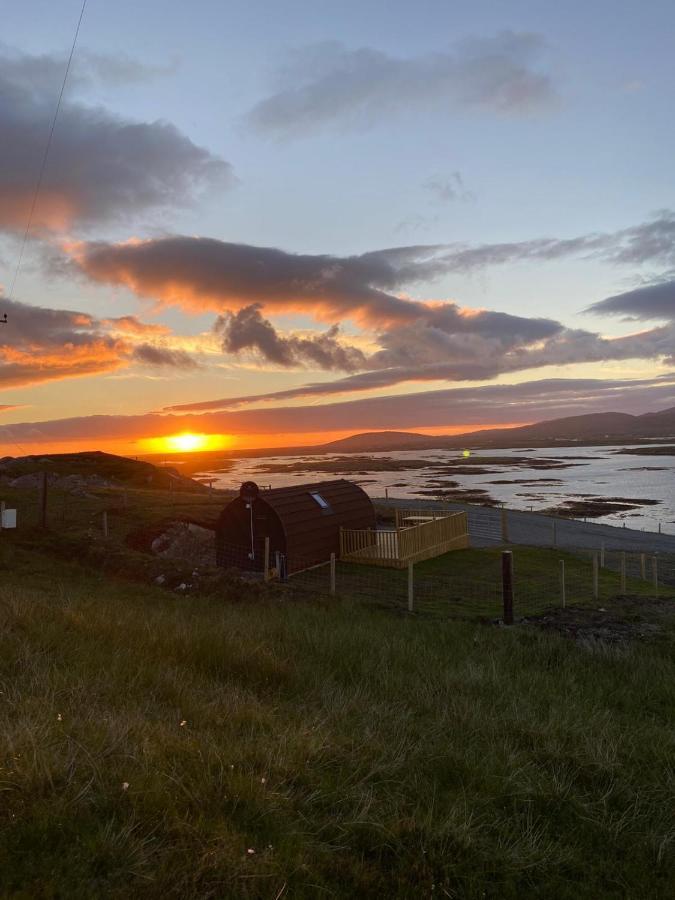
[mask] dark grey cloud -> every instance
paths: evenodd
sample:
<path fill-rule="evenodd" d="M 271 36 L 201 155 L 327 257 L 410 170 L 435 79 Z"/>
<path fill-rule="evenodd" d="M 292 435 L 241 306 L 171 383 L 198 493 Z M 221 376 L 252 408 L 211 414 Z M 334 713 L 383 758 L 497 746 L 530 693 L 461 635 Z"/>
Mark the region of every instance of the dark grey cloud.
<path fill-rule="evenodd" d="M 201 187 L 232 183 L 231 165 L 193 143 L 168 121 L 136 122 L 116 116 L 100 106 L 88 106 L 74 100 L 69 92 L 61 109 L 34 218 L 35 230 L 64 231 L 75 225 L 128 217 L 150 208 L 186 204 Z M 12 54 L 0 52 L 0 229 L 22 231 L 25 227 L 63 71 L 63 61 L 55 57 Z M 70 88 L 75 88 L 93 78 L 102 76 L 133 80 L 143 76 L 148 69 L 129 60 L 91 56 L 80 62 L 80 74 Z"/>
<path fill-rule="evenodd" d="M 146 335 L 153 330 L 132 317 L 123 317 L 117 320 L 100 320 L 88 314 L 70 310 L 39 307 L 4 298 L 0 295 L 1 309 L 8 314 L 8 323 L 0 329 L 0 389 L 111 372 L 134 363 L 157 367 L 171 366 L 176 369 L 194 368 L 196 364 L 185 352 L 146 342 L 137 345 L 127 335 Z"/>
<path fill-rule="evenodd" d="M 672 329 L 657 329 L 620 339 L 605 339 L 591 331 L 568 329 L 554 319 L 522 317 L 496 311 L 464 309 L 452 301 L 412 301 L 394 293 L 408 284 L 467 264 L 466 255 L 496 258 L 553 258 L 580 251 L 615 257 L 627 247 L 637 247 L 642 229 L 638 227 L 610 235 L 591 235 L 570 241 L 546 240 L 463 250 L 436 245 L 399 247 L 348 257 L 288 253 L 283 250 L 180 236 L 116 245 L 102 243 L 84 244 L 75 253 L 74 264 L 92 280 L 128 287 L 138 294 L 197 310 L 215 309 L 225 316 L 219 323 L 226 353 L 255 352 L 274 365 L 300 365 L 358 373 L 331 384 L 311 385 L 306 394 L 373 389 L 404 382 L 441 379 L 482 381 L 503 373 L 550 365 L 634 358 L 670 359 L 675 351 Z M 299 312 L 330 323 L 350 319 L 367 329 L 377 349 L 369 354 L 347 352 L 333 330 L 315 337 L 281 336 L 263 313 Z M 652 222 L 644 228 L 650 234 Z"/>
<path fill-rule="evenodd" d="M 251 435 L 289 433 L 320 433 L 325 431 L 415 428 L 460 424 L 466 427 L 530 422 L 567 415 L 607 411 L 619 408 L 625 412 L 640 413 L 675 405 L 675 372 L 667 376 L 651 379 L 546 379 L 511 385 L 493 385 L 477 388 L 459 388 L 333 403 L 185 415 L 165 414 L 94 416 L 0 426 L 0 443 L 50 443 L 70 440 L 91 441 L 92 447 L 102 440 L 134 440 L 171 434 L 184 430 L 199 432 Z"/>
<path fill-rule="evenodd" d="M 550 109 L 557 101 L 557 93 L 550 76 L 538 67 L 545 44 L 540 35 L 503 31 L 492 38 L 462 40 L 450 49 L 411 58 L 399 58 L 369 47 L 350 49 L 335 41 L 314 44 L 296 51 L 277 75 L 275 92 L 256 104 L 248 115 L 248 122 L 258 132 L 284 138 L 296 137 L 316 132 L 330 126 L 362 129 L 390 116 L 425 110 L 447 112 L 451 109 L 465 109 L 510 116 Z"/>
<path fill-rule="evenodd" d="M 243 351 L 251 351 L 263 361 L 284 367 L 308 366 L 328 370 L 352 371 L 366 367 L 366 357 L 358 348 L 342 345 L 338 340 L 339 328 L 336 324 L 326 332 L 305 337 L 293 335 L 287 337 L 280 334 L 270 321 L 262 316 L 260 304 L 253 304 L 238 311 L 219 317 L 213 329 L 222 336 L 222 349 L 229 354 L 239 354 Z"/>
<path fill-rule="evenodd" d="M 437 328 L 473 331 L 497 336 L 519 328 L 532 337 L 544 337 L 560 329 L 559 324 L 546 319 L 529 319 L 498 312 L 474 311 L 469 315 L 455 303 L 412 301 L 392 293 L 412 282 L 434 277 L 448 264 L 443 255 L 444 247 L 436 245 L 393 248 L 349 257 L 289 253 L 280 249 L 225 242 L 208 238 L 175 236 L 151 240 L 118 244 L 99 242 L 82 244 L 74 250 L 73 265 L 94 281 L 126 287 L 138 294 L 191 310 L 235 311 L 256 303 L 267 312 L 299 311 L 327 321 L 350 318 L 374 329 L 416 322 L 422 317 Z"/>
<path fill-rule="evenodd" d="M 605 299 L 591 305 L 586 311 L 598 314 L 621 315 L 631 319 L 642 320 L 649 320 L 662 319 L 675 321 L 675 279 L 670 279 L 643 286 Z"/>
<path fill-rule="evenodd" d="M 143 343 L 134 347 L 131 356 L 133 360 L 149 366 L 188 370 L 198 368 L 198 363 L 185 351 L 178 349 L 174 349 L 158 344 Z"/>

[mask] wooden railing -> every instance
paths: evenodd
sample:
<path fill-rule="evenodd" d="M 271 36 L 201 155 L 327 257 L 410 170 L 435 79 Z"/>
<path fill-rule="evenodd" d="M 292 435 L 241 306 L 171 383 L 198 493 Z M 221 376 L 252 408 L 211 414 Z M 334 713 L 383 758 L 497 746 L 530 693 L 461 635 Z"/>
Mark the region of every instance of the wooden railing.
<path fill-rule="evenodd" d="M 467 515 L 463 512 L 458 512 L 389 531 L 341 529 L 340 536 L 340 558 L 345 560 L 383 566 L 404 567 L 409 563 L 431 558 L 452 550 L 468 547 L 469 543 L 468 536 Z"/>

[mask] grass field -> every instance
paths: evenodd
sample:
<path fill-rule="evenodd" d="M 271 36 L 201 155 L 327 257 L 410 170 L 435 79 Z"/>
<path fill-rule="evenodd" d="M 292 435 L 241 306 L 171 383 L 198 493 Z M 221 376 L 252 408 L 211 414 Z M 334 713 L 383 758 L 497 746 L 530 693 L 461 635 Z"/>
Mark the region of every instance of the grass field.
<path fill-rule="evenodd" d="M 590 648 L 522 626 L 510 630 L 460 621 L 441 623 L 398 616 L 354 602 L 254 598 L 244 586 L 230 592 L 231 599 L 177 596 L 151 587 L 121 583 L 27 549 L 3 545 L 0 555 L 0 720 L 3 754 L 0 764 L 0 884 L 2 897 L 40 898 L 143 897 L 217 898 L 394 897 L 520 898 L 672 897 L 673 887 L 673 786 L 675 675 L 671 606 L 663 602 L 664 632 L 652 643 Z"/>

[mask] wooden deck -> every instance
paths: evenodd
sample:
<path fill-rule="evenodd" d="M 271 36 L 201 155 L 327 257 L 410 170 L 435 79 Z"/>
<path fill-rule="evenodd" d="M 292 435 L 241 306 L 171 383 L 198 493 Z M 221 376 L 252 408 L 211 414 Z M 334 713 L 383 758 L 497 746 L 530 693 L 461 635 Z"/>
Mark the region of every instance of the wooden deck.
<path fill-rule="evenodd" d="M 409 564 L 432 558 L 453 550 L 469 547 L 468 526 L 466 513 L 460 512 L 432 515 L 396 510 L 396 528 L 386 531 L 367 529 L 340 529 L 340 558 L 345 561 L 396 568 L 405 568 Z"/>

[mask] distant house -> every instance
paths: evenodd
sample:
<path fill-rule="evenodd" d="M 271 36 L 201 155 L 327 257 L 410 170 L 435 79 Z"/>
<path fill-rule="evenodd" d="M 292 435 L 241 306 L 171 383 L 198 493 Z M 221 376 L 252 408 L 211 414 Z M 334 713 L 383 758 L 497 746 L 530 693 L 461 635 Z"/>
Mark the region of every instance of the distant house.
<path fill-rule="evenodd" d="M 340 529 L 376 529 L 375 512 L 369 496 L 357 484 L 341 479 L 260 491 L 255 482 L 246 482 L 241 486 L 239 495 L 223 509 L 216 526 L 216 558 L 219 565 L 226 567 L 234 566 L 251 571 L 264 571 L 265 539 L 269 539 L 269 566 L 285 569 L 289 574 L 329 560 L 331 553 L 340 554 Z"/>

